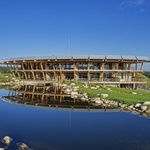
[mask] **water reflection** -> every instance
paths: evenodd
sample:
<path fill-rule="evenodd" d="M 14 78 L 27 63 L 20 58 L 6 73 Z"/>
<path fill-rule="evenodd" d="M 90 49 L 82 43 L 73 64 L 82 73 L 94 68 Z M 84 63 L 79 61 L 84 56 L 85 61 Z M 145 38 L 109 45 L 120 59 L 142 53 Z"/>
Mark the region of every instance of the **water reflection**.
<path fill-rule="evenodd" d="M 89 101 L 83 101 L 79 99 L 75 98 L 71 98 L 70 95 L 68 95 L 64 93 L 64 89 L 59 86 L 45 85 L 25 85 L 15 89 L 13 89 L 9 90 L 8 96 L 3 96 L 2 98 L 8 101 L 24 104 L 29 105 L 41 106 L 45 106 L 55 108 L 77 108 L 94 109 L 103 109 L 103 106 L 97 105 Z"/>
<path fill-rule="evenodd" d="M 1 120 L 0 127 L 0 139 L 6 135 L 10 135 L 14 140 L 18 141 L 22 141 L 26 143 L 35 150 L 150 150 L 150 132 L 149 128 L 150 124 L 150 119 L 147 117 L 143 117 L 139 115 L 134 115 L 130 113 L 122 112 L 98 112 L 105 109 L 99 109 L 99 106 L 94 106 L 90 103 L 86 101 L 80 101 L 77 99 L 73 99 L 66 95 L 60 87 L 55 88 L 50 85 L 43 86 L 43 85 L 34 86 L 30 85 L 14 89 L 8 90 L 0 90 L 0 95 L 7 95 L 2 97 L 7 101 L 0 101 L 0 116 Z M 19 103 L 24 105 L 12 105 L 12 102 Z M 43 109 L 42 105 L 46 106 L 47 109 Z M 31 104 L 35 107 L 25 107 L 27 106 L 31 106 Z"/>

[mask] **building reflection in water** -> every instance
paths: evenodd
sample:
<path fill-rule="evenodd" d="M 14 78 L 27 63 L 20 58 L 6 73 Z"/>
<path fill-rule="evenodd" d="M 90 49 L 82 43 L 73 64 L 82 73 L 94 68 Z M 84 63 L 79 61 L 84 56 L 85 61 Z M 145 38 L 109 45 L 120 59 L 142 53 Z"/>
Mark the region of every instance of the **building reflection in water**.
<path fill-rule="evenodd" d="M 61 86 L 43 85 L 26 85 L 19 87 L 20 88 L 14 90 L 14 89 L 9 90 L 8 96 L 5 96 L 2 98 L 8 101 L 24 104 L 28 105 L 43 106 L 51 107 L 64 108 L 78 108 L 95 109 L 104 108 L 101 106 L 97 106 L 93 104 L 88 101 L 82 101 L 76 98 L 71 98 L 70 95 L 65 94 L 63 88 L 59 87 Z"/>

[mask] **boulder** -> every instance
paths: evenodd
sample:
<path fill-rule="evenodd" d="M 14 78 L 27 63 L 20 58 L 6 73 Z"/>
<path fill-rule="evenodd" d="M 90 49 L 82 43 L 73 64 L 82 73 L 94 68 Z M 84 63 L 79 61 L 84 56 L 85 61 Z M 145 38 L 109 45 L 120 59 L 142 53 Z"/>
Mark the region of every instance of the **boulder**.
<path fill-rule="evenodd" d="M 150 109 L 149 109 L 145 111 L 147 114 L 150 114 Z"/>
<path fill-rule="evenodd" d="M 78 95 L 78 92 L 74 91 L 73 92 L 72 90 L 71 95 Z"/>
<path fill-rule="evenodd" d="M 67 88 L 64 92 L 67 94 L 70 94 L 71 93 L 71 89 Z"/>
<path fill-rule="evenodd" d="M 13 140 L 11 137 L 7 136 L 6 136 L 0 141 L 3 143 L 7 145 L 11 145 L 10 144 Z"/>
<path fill-rule="evenodd" d="M 132 92 L 132 94 L 136 95 L 137 93 L 136 92 Z"/>
<path fill-rule="evenodd" d="M 83 97 L 80 98 L 81 101 L 85 101 L 87 99 Z"/>
<path fill-rule="evenodd" d="M 70 86 L 75 86 L 75 83 L 71 83 Z"/>
<path fill-rule="evenodd" d="M 95 87 L 91 87 L 91 89 L 98 89 Z"/>
<path fill-rule="evenodd" d="M 140 108 L 142 111 L 146 111 L 148 107 L 149 106 L 145 106 L 141 105 Z"/>
<path fill-rule="evenodd" d="M 150 105 L 150 101 L 146 101 L 142 104 L 145 105 Z"/>
<path fill-rule="evenodd" d="M 139 108 L 142 104 L 138 103 L 134 105 L 135 108 Z"/>
<path fill-rule="evenodd" d="M 108 94 L 101 94 L 100 97 L 105 99 L 106 98 L 108 97 Z"/>
<path fill-rule="evenodd" d="M 123 104 L 119 107 L 124 108 L 128 107 L 127 106 L 126 104 Z"/>
<path fill-rule="evenodd" d="M 17 142 L 18 150 L 30 150 L 30 149 L 25 143 L 19 142 L 18 144 Z"/>
<path fill-rule="evenodd" d="M 105 104 L 109 104 L 111 102 L 108 100 L 104 100 L 104 102 Z"/>
<path fill-rule="evenodd" d="M 128 105 L 128 109 L 133 109 L 134 107 L 134 105 L 130 105 L 129 107 Z"/>

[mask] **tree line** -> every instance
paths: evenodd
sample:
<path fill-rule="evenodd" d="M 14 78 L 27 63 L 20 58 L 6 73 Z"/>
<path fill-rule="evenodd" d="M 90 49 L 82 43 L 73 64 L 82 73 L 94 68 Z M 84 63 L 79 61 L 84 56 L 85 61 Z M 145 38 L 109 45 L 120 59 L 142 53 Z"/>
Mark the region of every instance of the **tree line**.
<path fill-rule="evenodd" d="M 9 73 L 10 69 L 9 68 L 4 66 L 0 66 L 0 73 Z"/>

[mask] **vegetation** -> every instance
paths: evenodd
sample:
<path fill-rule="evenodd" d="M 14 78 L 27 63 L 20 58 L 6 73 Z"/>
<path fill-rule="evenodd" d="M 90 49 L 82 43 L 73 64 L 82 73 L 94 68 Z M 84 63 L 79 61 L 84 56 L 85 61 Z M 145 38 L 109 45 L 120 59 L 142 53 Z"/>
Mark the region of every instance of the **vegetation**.
<path fill-rule="evenodd" d="M 150 72 L 148 71 L 144 71 L 143 73 L 146 77 L 150 78 Z"/>
<path fill-rule="evenodd" d="M 0 73 L 8 73 L 10 71 L 9 68 L 8 68 L 4 66 L 0 66 Z"/>
<path fill-rule="evenodd" d="M 0 73 L 0 82 L 8 82 L 12 80 L 13 76 L 12 74 L 8 73 Z"/>
<path fill-rule="evenodd" d="M 146 101 L 150 101 L 150 92 L 149 92 L 142 90 L 135 90 L 126 88 L 122 88 L 109 86 L 104 86 L 100 84 L 96 84 L 90 83 L 92 84 L 87 84 L 87 85 L 81 82 L 77 82 L 65 81 L 67 82 L 62 82 L 68 85 L 71 85 L 69 84 L 74 83 L 79 86 L 79 92 L 82 93 L 87 93 L 88 97 L 92 98 L 95 97 L 99 96 L 101 94 L 108 94 L 108 98 L 106 99 L 117 101 L 124 103 L 128 105 L 139 103 L 145 102 Z M 146 76 L 145 78 L 147 78 Z"/>
<path fill-rule="evenodd" d="M 88 88 L 80 87 L 79 91 L 81 92 L 85 92 L 87 93 L 89 97 L 95 97 L 100 94 L 108 94 L 108 99 L 111 100 L 119 101 L 125 103 L 129 105 L 132 104 L 148 101 L 150 101 L 150 92 L 143 91 L 137 90 L 128 89 L 115 87 L 100 86 L 98 89 L 91 89 L 90 87 Z"/>

